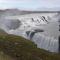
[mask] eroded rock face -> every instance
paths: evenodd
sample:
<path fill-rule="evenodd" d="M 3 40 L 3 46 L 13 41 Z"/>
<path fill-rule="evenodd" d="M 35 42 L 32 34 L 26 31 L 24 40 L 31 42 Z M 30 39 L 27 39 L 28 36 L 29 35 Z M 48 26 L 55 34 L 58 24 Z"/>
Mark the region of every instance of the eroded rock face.
<path fill-rule="evenodd" d="M 40 33 L 45 31 L 42 29 L 36 29 L 32 31 L 26 31 L 27 36 L 32 40 L 33 36 L 37 33 Z"/>

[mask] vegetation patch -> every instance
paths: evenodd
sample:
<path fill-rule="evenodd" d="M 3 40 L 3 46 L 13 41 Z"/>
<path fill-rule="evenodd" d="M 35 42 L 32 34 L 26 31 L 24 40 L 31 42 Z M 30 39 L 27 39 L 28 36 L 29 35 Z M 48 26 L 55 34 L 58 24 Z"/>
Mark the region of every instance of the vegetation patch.
<path fill-rule="evenodd" d="M 0 51 L 3 51 L 3 53 L 15 59 L 16 60 L 60 60 L 60 54 L 56 53 L 54 53 L 48 52 L 42 49 L 37 48 L 37 47 L 36 43 L 35 45 L 33 41 L 32 43 L 31 41 L 19 36 L 12 35 L 4 34 L 0 34 Z"/>

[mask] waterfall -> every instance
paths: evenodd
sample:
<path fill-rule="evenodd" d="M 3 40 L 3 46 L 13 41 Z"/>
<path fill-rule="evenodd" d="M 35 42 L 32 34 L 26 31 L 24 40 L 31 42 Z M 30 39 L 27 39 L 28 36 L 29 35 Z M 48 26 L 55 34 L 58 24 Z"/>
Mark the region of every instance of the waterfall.
<path fill-rule="evenodd" d="M 41 48 L 47 50 L 51 52 L 58 52 L 59 44 L 57 43 L 59 43 L 57 39 L 55 39 L 52 37 L 45 36 L 41 34 L 37 33 L 33 36 L 32 41 L 36 43 L 38 48 Z"/>
<path fill-rule="evenodd" d="M 1 18 L 0 24 L 1 28 L 3 28 L 8 34 L 12 34 L 21 36 L 30 40 L 31 40 L 36 43 L 38 48 L 43 48 L 41 49 L 47 50 L 51 52 L 56 52 L 60 51 L 60 40 L 54 38 L 57 38 L 59 36 L 58 27 L 57 18 L 52 16 L 55 16 L 55 14 L 51 14 L 53 13 L 49 14 L 32 14 L 20 16 L 8 17 L 2 20 Z M 44 30 L 39 30 L 42 29 Z M 43 32 L 42 34 L 40 33 Z"/>

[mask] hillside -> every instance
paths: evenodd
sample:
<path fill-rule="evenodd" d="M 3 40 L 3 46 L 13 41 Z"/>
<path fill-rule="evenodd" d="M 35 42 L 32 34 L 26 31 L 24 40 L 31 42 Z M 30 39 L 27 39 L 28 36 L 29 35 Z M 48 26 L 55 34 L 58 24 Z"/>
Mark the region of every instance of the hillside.
<path fill-rule="evenodd" d="M 4 30 L 0 28 L 0 35 L 4 35 L 7 34 Z"/>
<path fill-rule="evenodd" d="M 47 52 L 47 51 L 37 48 L 36 44 L 35 44 L 29 40 L 27 40 L 19 36 L 10 35 L 6 34 L 0 34 L 0 51 L 1 51 L 5 54 L 9 56 L 10 56 L 9 59 L 6 60 L 9 60 L 10 58 L 11 57 L 15 60 L 60 60 L 60 54 Z"/>
<path fill-rule="evenodd" d="M 0 16 L 8 16 L 21 15 L 29 14 L 36 13 L 60 13 L 60 11 L 55 9 L 55 11 L 53 10 L 47 9 L 49 10 L 43 10 L 39 9 L 38 11 L 32 11 L 26 10 L 14 9 L 3 9 L 5 10 L 0 10 Z"/>

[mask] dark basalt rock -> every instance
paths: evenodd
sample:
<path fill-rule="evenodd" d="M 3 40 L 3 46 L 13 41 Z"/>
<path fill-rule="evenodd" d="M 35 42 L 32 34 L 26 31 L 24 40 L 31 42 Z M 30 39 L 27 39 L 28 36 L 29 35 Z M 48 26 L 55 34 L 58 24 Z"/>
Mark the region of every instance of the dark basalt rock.
<path fill-rule="evenodd" d="M 27 31 L 26 33 L 28 37 L 29 35 L 30 39 L 32 39 L 35 34 L 36 33 L 40 32 L 44 32 L 44 30 L 40 29 L 36 29 L 32 32 L 33 31 Z"/>
<path fill-rule="evenodd" d="M 31 32 L 30 37 L 30 39 L 32 39 L 36 32 L 34 31 L 35 32 Z"/>
<path fill-rule="evenodd" d="M 59 37 L 59 53 L 60 51 L 60 35 Z"/>
<path fill-rule="evenodd" d="M 48 24 L 48 22 L 45 17 L 46 16 L 42 16 L 41 18 L 42 20 L 47 22 Z"/>
<path fill-rule="evenodd" d="M 40 29 L 36 29 L 35 32 L 44 32 L 44 30 Z"/>
<path fill-rule="evenodd" d="M 30 31 L 27 31 L 26 33 L 28 37 L 30 32 Z"/>

